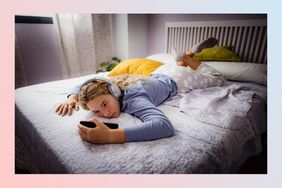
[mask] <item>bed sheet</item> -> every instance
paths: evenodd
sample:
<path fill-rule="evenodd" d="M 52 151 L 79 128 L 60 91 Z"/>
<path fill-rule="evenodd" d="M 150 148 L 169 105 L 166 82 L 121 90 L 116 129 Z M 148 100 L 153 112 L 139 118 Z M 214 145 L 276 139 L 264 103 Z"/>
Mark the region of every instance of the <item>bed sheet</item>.
<path fill-rule="evenodd" d="M 87 120 L 95 116 L 93 113 L 81 109 L 70 116 L 61 117 L 54 113 L 56 106 L 61 102 L 66 99 L 66 95 L 70 88 L 79 83 L 96 75 L 89 75 L 83 77 L 51 82 L 20 88 L 15 91 L 15 127 L 16 135 L 20 137 L 30 153 L 38 169 L 42 173 L 71 173 L 104 174 L 122 174 L 173 173 L 177 174 L 188 173 L 231 173 L 236 172 L 239 166 L 245 159 L 251 155 L 257 154 L 261 151 L 260 134 L 266 131 L 266 97 L 263 99 L 255 99 L 251 108 L 248 114 L 250 120 L 257 131 L 255 135 L 241 148 L 233 147 L 240 141 L 232 130 L 226 129 L 197 121 L 192 117 L 180 112 L 179 108 L 161 104 L 158 108 L 165 113 L 174 126 L 175 131 L 175 135 L 172 137 L 151 141 L 120 144 L 97 145 L 84 142 L 79 136 L 77 130 L 77 125 L 80 120 Z M 102 121 L 119 123 L 120 127 L 136 126 L 141 120 L 123 112 L 120 117 L 115 119 L 110 119 L 98 118 Z M 239 83 L 247 85 L 254 90 L 266 92 L 266 88 L 255 84 Z"/>

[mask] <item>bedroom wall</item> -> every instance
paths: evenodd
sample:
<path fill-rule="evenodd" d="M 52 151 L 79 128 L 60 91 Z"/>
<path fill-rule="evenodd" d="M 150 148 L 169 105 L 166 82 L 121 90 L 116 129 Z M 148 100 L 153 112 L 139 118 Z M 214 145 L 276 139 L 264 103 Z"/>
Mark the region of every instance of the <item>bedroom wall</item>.
<path fill-rule="evenodd" d="M 15 23 L 15 30 L 22 57 L 23 66 L 27 81 L 27 85 L 31 85 L 48 81 L 57 80 L 62 78 L 62 75 L 60 67 L 60 58 L 59 56 L 55 29 L 53 24 L 37 24 Z"/>
<path fill-rule="evenodd" d="M 266 14 L 149 14 L 148 17 L 148 54 L 163 53 L 165 50 L 165 22 L 174 22 L 195 21 L 210 21 L 215 20 L 213 21 L 220 20 L 238 20 L 259 19 L 265 19 L 267 18 Z"/>
<path fill-rule="evenodd" d="M 123 60 L 131 58 L 141 58 L 147 56 L 148 52 L 148 15 L 144 14 L 112 14 L 111 17 L 112 21 L 113 41 L 113 56 L 117 56 L 119 58 Z"/>
<path fill-rule="evenodd" d="M 148 47 L 147 49 L 148 43 L 147 45 L 148 37 L 148 17 L 147 15 L 137 14 L 129 14 L 128 17 L 128 25 L 129 33 L 128 31 L 129 51 L 129 58 L 141 58 L 147 56 L 148 52 Z"/>

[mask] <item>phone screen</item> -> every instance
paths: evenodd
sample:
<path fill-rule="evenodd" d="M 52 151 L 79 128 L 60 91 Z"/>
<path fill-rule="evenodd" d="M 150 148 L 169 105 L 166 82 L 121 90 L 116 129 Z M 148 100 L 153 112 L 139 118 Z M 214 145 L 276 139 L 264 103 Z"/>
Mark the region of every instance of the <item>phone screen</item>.
<path fill-rule="evenodd" d="M 96 126 L 96 124 L 90 121 L 80 121 L 80 124 L 89 128 L 95 128 Z M 119 127 L 117 123 L 109 123 L 105 122 L 103 123 L 111 129 L 118 129 L 118 127 Z"/>

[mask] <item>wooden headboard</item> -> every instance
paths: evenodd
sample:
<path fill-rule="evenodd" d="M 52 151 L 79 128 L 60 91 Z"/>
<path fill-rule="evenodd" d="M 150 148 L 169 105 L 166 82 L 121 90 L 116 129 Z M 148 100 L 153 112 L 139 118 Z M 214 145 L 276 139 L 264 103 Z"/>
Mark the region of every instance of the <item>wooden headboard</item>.
<path fill-rule="evenodd" d="M 243 62 L 249 62 L 267 64 L 267 20 L 233 20 L 231 21 L 216 21 L 194 22 L 166 22 L 166 52 L 170 54 L 172 46 L 183 52 L 188 51 L 192 46 L 201 41 L 210 37 L 216 37 L 219 41 L 219 46 L 231 46 L 234 48 L 232 50 L 240 57 Z"/>

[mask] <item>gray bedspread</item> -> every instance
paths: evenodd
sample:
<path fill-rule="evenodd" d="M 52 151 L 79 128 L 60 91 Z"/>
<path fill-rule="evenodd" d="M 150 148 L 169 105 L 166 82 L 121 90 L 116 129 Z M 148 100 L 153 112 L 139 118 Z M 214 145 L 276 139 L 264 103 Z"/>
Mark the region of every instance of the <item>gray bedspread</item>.
<path fill-rule="evenodd" d="M 253 130 L 253 135 L 243 142 L 237 135 L 235 130 L 229 129 L 227 124 L 223 127 L 203 122 L 196 120 L 195 116 L 183 113 L 175 104 L 164 104 L 158 107 L 168 116 L 175 129 L 175 134 L 173 137 L 151 141 L 143 142 L 134 142 L 122 144 L 95 145 L 82 141 L 77 132 L 77 125 L 80 120 L 86 120 L 96 115 L 83 110 L 76 112 L 71 116 L 61 117 L 55 114 L 54 110 L 57 104 L 64 100 L 67 92 L 74 85 L 92 76 L 72 79 L 46 83 L 23 88 L 16 90 L 16 122 L 15 127 L 16 133 L 23 141 L 29 152 L 30 152 L 37 167 L 41 173 L 84 173 L 105 174 L 128 173 L 133 174 L 140 173 L 144 174 L 151 173 L 232 173 L 236 171 L 241 163 L 249 156 L 260 152 L 260 134 L 266 130 L 266 107 L 264 102 L 265 96 L 253 98 L 250 104 L 250 108 L 247 112 L 247 117 Z M 107 120 L 102 118 L 99 120 L 110 122 L 117 122 L 120 127 L 135 126 L 140 120 L 123 112 L 119 118 Z M 251 90 L 260 93 L 266 93 L 266 88 L 250 84 Z M 180 95 L 179 98 L 183 99 Z"/>

